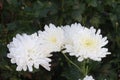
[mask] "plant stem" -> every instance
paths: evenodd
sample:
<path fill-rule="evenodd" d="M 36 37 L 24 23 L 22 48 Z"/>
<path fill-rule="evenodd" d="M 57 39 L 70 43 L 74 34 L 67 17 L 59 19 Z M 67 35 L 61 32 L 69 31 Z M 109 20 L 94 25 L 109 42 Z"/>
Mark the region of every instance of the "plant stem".
<path fill-rule="evenodd" d="M 77 68 L 80 72 L 81 74 L 81 71 L 84 76 L 88 75 L 89 69 L 88 62 L 89 64 L 89 59 L 83 61 L 82 71 L 80 68 L 80 67 L 71 60 L 64 54 L 66 53 L 63 53 L 63 54 L 68 61 Z"/>
<path fill-rule="evenodd" d="M 85 77 L 88 73 L 89 71 L 89 65 L 88 67 L 89 59 L 88 59 L 84 61 L 83 64 L 83 73 Z"/>
<path fill-rule="evenodd" d="M 66 53 L 63 53 L 63 54 L 68 61 L 73 65 L 81 72 L 81 70 L 79 66 L 77 65 L 64 54 Z"/>
<path fill-rule="evenodd" d="M 85 75 L 89 74 L 88 73 L 88 65 L 86 65 Z"/>

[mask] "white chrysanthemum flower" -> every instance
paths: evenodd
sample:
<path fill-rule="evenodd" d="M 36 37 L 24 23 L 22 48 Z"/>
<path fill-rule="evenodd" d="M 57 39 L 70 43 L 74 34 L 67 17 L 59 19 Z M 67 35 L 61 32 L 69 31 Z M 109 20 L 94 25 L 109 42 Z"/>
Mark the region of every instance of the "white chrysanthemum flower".
<path fill-rule="evenodd" d="M 76 35 L 78 31 L 79 32 L 81 29 L 82 28 L 83 28 L 81 24 L 80 24 L 74 23 L 76 24 L 71 24 L 71 26 L 67 25 L 61 28 L 64 30 L 65 40 L 65 44 L 67 44 L 72 45 L 73 43 L 72 36 Z"/>
<path fill-rule="evenodd" d="M 83 29 L 82 25 L 78 23 L 79 24 L 75 23 L 75 24 L 71 24 L 71 26 L 67 25 L 63 27 L 62 27 L 64 31 L 65 39 L 65 46 L 66 50 L 62 52 L 66 53 L 64 52 L 69 52 L 70 55 L 72 56 L 72 55 L 76 56 L 78 52 L 75 52 L 77 51 L 73 48 L 76 48 L 73 46 L 77 44 L 74 44 L 74 40 L 75 42 L 74 37 L 77 35 L 75 34 L 79 34 L 77 33 Z"/>
<path fill-rule="evenodd" d="M 53 52 L 59 51 L 63 48 L 64 40 L 64 33 L 63 29 L 62 29 L 59 27 L 55 27 L 55 25 L 51 24 L 48 25 L 50 26 L 45 25 L 44 29 L 46 30 L 44 31 L 40 31 L 38 32 L 39 38 L 40 41 L 42 45 L 48 46 L 50 51 Z"/>
<path fill-rule="evenodd" d="M 17 65 L 17 66 L 16 70 L 19 71 L 23 70 L 26 71 L 28 67 L 29 72 L 30 71 L 33 71 L 33 65 L 37 70 L 39 67 L 39 65 L 43 66 L 43 67 L 49 71 L 50 71 L 50 66 L 49 62 L 51 62 L 51 59 L 47 57 L 51 56 L 49 53 L 48 55 L 49 51 L 44 49 L 46 48 L 45 46 L 41 46 L 39 43 L 37 34 L 36 33 L 31 35 L 23 34 L 24 35 L 17 34 L 16 37 L 14 37 L 12 42 L 9 44 L 7 46 L 10 52 L 7 56 L 10 58 L 11 58 L 11 63 L 16 63 Z"/>
<path fill-rule="evenodd" d="M 96 31 L 92 26 L 90 29 L 83 27 L 79 24 L 75 24 L 77 23 L 73 24 L 72 24 L 70 28 L 69 26 L 64 28 L 65 33 L 68 34 L 69 34 L 66 39 L 68 39 L 67 41 L 67 45 L 66 43 L 65 47 L 66 48 L 65 52 L 70 52 L 68 53 L 72 56 L 74 56 L 78 57 L 78 60 L 81 61 L 85 59 L 89 58 L 96 61 L 101 61 L 101 58 L 105 57 L 107 54 L 111 54 L 109 53 L 107 48 L 104 48 L 104 46 L 108 43 L 107 38 L 108 37 L 104 37 L 104 39 L 101 34 L 100 36 L 100 30 Z"/>
<path fill-rule="evenodd" d="M 89 76 L 87 74 L 83 80 L 96 80 L 91 76 Z M 79 80 L 81 80 L 80 78 Z"/>

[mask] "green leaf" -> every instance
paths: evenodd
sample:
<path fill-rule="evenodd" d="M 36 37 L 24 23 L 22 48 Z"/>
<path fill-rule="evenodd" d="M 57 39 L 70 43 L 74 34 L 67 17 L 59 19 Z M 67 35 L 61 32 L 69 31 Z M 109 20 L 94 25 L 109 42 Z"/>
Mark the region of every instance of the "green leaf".
<path fill-rule="evenodd" d="M 65 68 L 63 74 L 62 72 L 62 76 L 66 77 L 68 80 L 77 80 L 82 77 L 81 76 L 81 75 L 79 71 L 75 66 L 71 65 L 67 68 L 68 67 Z"/>
<path fill-rule="evenodd" d="M 79 22 L 81 22 L 82 18 L 82 13 L 84 12 L 84 8 L 79 8 L 81 9 L 77 9 L 73 11 L 71 15 L 73 19 Z"/>
<path fill-rule="evenodd" d="M 87 2 L 89 6 L 96 7 L 97 7 L 97 0 L 86 0 L 86 2 Z"/>
<path fill-rule="evenodd" d="M 17 5 L 17 0 L 7 0 L 8 3 L 13 5 Z"/>
<path fill-rule="evenodd" d="M 10 30 L 15 30 L 15 29 L 17 26 L 15 22 L 7 24 L 7 29 Z"/>
<path fill-rule="evenodd" d="M 98 27 L 99 23 L 100 25 L 100 20 L 99 16 L 93 16 L 90 20 L 90 22 L 93 26 Z"/>
<path fill-rule="evenodd" d="M 3 28 L 1 23 L 0 25 L 0 32 L 1 32 Z"/>

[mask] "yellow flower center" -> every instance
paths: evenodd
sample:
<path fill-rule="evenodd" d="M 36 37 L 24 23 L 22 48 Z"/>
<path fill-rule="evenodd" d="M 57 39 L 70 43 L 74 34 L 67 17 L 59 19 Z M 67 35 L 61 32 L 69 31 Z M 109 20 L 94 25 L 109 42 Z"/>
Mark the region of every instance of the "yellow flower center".
<path fill-rule="evenodd" d="M 56 43 L 57 41 L 56 37 L 51 37 L 50 40 L 52 43 Z"/>
<path fill-rule="evenodd" d="M 32 49 L 29 49 L 26 51 L 30 54 L 31 54 L 36 52 Z"/>
<path fill-rule="evenodd" d="M 92 39 L 85 39 L 83 42 L 84 47 L 91 49 L 95 48 L 96 46 L 96 41 Z"/>

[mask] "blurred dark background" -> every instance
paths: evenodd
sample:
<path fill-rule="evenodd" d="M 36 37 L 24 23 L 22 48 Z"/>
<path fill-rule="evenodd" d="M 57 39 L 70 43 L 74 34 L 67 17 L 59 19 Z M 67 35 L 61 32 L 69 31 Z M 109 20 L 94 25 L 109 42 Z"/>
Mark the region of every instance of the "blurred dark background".
<path fill-rule="evenodd" d="M 88 27 L 93 26 L 97 29 L 101 29 L 102 31 L 103 36 L 107 36 L 110 43 L 106 46 L 112 54 L 110 55 L 109 55 L 100 62 L 94 62 L 94 60 L 91 64 L 92 69 L 90 70 L 90 74 L 97 80 L 104 80 L 105 78 L 108 80 L 118 80 L 118 77 L 120 69 L 120 0 L 0 0 L 0 80 L 76 80 L 80 77 L 80 73 L 79 72 L 75 67 L 68 63 L 62 54 L 54 54 L 52 58 L 52 67 L 51 65 L 52 70 L 49 72 L 42 68 L 41 66 L 39 70 L 34 70 L 34 72 L 27 72 L 29 71 L 23 72 L 17 72 L 16 70 L 16 66 L 15 64 L 11 64 L 10 60 L 6 56 L 8 52 L 7 45 L 17 33 L 21 34 L 24 33 L 31 34 L 39 30 L 43 30 L 45 24 L 53 23 L 57 26 L 66 25 L 71 24 L 76 22 L 80 23 L 84 26 Z M 75 61 L 77 60 L 73 57 L 71 57 L 72 60 L 76 62 L 76 64 L 80 64 L 81 63 Z"/>

